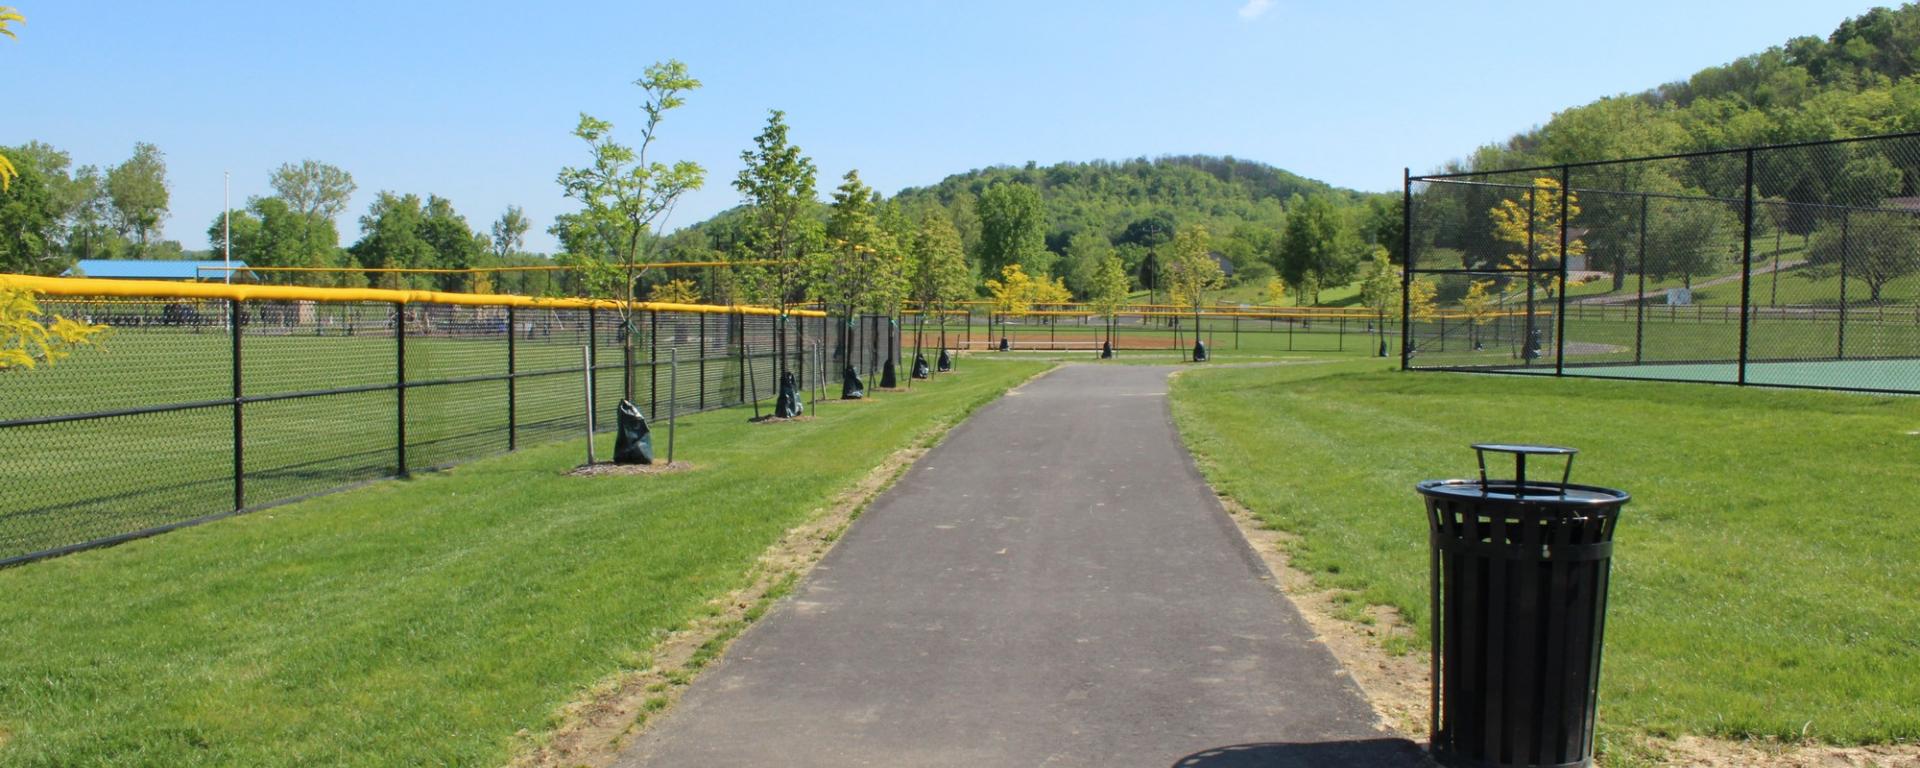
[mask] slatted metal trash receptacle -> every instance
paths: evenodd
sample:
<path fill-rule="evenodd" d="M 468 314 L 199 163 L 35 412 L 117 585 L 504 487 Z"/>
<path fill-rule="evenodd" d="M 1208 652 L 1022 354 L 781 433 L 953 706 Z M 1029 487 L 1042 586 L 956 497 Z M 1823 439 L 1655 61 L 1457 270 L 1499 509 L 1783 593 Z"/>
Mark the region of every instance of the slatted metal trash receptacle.
<path fill-rule="evenodd" d="M 1435 757 L 1447 766 L 1564 767 L 1591 765 L 1599 672 L 1613 537 L 1621 508 L 1630 498 L 1624 491 L 1569 483 L 1575 449 L 1532 445 L 1477 444 L 1479 479 L 1430 480 L 1416 486 L 1425 499 L 1430 526 L 1433 652 L 1431 744 Z M 1526 474 L 1528 457 L 1565 458 L 1558 482 L 1530 480 Z M 1487 453 L 1511 455 L 1516 466 L 1512 480 L 1488 479 Z"/>

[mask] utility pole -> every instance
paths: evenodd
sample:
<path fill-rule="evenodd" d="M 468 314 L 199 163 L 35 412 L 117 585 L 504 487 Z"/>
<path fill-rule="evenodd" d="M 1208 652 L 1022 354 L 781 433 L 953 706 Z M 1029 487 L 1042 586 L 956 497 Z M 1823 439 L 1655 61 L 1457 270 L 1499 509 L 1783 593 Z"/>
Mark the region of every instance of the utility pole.
<path fill-rule="evenodd" d="M 232 276 L 231 253 L 231 238 L 230 171 L 223 171 L 223 222 L 224 282 L 230 285 Z"/>

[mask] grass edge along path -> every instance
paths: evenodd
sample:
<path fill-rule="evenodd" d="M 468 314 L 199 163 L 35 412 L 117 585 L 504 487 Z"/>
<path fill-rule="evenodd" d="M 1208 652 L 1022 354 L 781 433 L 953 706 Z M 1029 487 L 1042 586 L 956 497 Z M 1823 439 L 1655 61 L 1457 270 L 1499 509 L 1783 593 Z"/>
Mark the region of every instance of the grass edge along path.
<path fill-rule="evenodd" d="M 525 736 L 558 728 L 566 703 L 588 697 L 595 682 L 649 665 L 649 653 L 669 631 L 715 611 L 711 601 L 742 586 L 766 549 L 901 447 L 927 440 L 927 429 L 955 422 L 1047 365 L 975 361 L 962 376 L 945 377 L 857 406 L 824 405 L 820 419 L 789 424 L 749 424 L 739 408 L 686 417 L 680 424 L 680 458 L 695 463 L 694 471 L 632 477 L 566 478 L 584 450 L 579 441 L 540 446 L 407 481 L 392 481 L 117 547 L 0 571 L 0 747 L 0 765 L 392 765 L 505 763 Z"/>
<path fill-rule="evenodd" d="M 1623 486 L 1636 495 L 1621 526 L 1601 694 L 1603 735 L 1618 743 L 1692 735 L 1793 744 L 1898 744 L 1906 756 L 1920 735 L 1920 615 L 1910 586 L 1920 575 L 1920 532 L 1899 514 L 1920 447 L 1920 399 L 1752 390 L 1680 384 L 1554 380 L 1386 371 L 1387 363 L 1353 363 L 1198 372 L 1176 378 L 1172 403 L 1183 436 L 1213 486 L 1248 506 L 1268 525 L 1290 533 L 1289 559 L 1347 600 L 1349 619 L 1366 621 L 1367 606 L 1388 606 L 1414 621 L 1416 632 L 1389 636 L 1391 651 L 1425 647 L 1427 568 L 1424 513 L 1411 485 L 1422 478 L 1470 475 L 1473 460 L 1464 443 L 1487 439 L 1561 442 L 1585 449 L 1574 480 Z"/>

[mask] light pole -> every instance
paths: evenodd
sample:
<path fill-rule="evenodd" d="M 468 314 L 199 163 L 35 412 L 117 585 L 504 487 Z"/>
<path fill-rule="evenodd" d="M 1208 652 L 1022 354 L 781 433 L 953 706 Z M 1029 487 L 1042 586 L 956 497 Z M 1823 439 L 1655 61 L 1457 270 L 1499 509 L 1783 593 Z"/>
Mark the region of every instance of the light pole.
<path fill-rule="evenodd" d="M 230 171 L 223 171 L 223 239 L 224 283 L 230 284 L 232 275 L 231 258 L 231 232 L 230 228 L 231 218 L 230 195 Z"/>

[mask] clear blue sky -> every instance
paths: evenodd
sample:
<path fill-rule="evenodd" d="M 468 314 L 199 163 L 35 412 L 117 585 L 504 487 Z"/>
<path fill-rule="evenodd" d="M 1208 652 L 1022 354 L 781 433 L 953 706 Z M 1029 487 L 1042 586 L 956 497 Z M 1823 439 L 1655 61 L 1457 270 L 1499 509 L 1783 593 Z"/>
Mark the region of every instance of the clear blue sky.
<path fill-rule="evenodd" d="M 1233 154 L 1360 190 L 1398 189 L 1401 167 L 1428 169 L 1603 95 L 1637 91 L 1802 35 L 1827 35 L 1839 21 L 1878 4 L 1861 0 L 1610 0 L 1604 3 L 1281 0 L 888 1 L 870 3 L 347 1 L 329 3 L 93 0 L 7 0 L 29 17 L 17 43 L 0 45 L 0 145 L 39 139 L 71 152 L 77 165 L 119 163 L 137 140 L 157 143 L 167 155 L 173 198 L 165 235 L 195 249 L 221 206 L 221 171 L 231 169 L 235 204 L 267 191 L 267 174 L 280 163 L 314 157 L 349 169 L 361 188 L 341 225 L 343 242 L 357 239 L 357 218 L 377 190 L 441 194 L 481 230 L 509 204 L 523 205 L 536 224 L 528 246 L 548 251 L 547 224 L 570 206 L 553 181 L 558 169 L 585 156 L 569 133 L 581 110 L 637 128 L 639 91 L 629 84 L 650 61 L 679 57 L 705 85 L 666 125 L 660 156 L 704 163 L 710 183 L 683 203 L 671 226 L 692 223 L 733 205 L 738 158 L 772 106 L 788 111 L 794 138 L 821 167 L 823 196 L 849 167 L 887 194 L 982 165 L 1198 153 Z"/>

